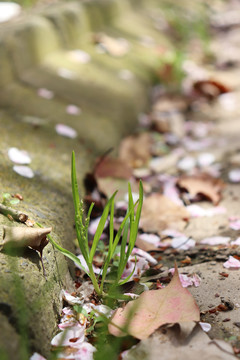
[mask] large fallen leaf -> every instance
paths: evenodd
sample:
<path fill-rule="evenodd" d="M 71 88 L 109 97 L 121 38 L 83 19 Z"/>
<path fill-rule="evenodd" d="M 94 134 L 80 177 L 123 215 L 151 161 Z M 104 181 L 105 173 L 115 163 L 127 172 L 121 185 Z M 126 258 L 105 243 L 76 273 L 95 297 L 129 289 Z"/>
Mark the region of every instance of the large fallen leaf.
<path fill-rule="evenodd" d="M 134 359 L 149 360 L 163 359 L 172 360 L 191 360 L 194 358 L 204 360 L 232 360 L 236 359 L 231 344 L 221 340 L 210 340 L 208 335 L 204 332 L 198 324 L 197 324 L 189 334 L 189 332 L 185 335 L 185 328 L 183 329 L 181 324 L 175 324 L 174 326 L 170 327 L 165 326 L 157 331 L 149 338 L 140 342 L 139 344 L 128 351 L 124 358 L 126 360 L 136 360 Z"/>
<path fill-rule="evenodd" d="M 150 232 L 157 233 L 160 235 L 161 231 L 167 228 L 172 228 L 177 230 L 181 230 L 184 228 L 189 217 L 188 211 L 182 206 L 180 206 L 173 202 L 167 197 L 158 193 L 154 193 L 148 197 L 144 199 L 141 217 L 140 223 L 140 227 L 146 232 Z"/>
<path fill-rule="evenodd" d="M 138 299 L 128 303 L 124 309 L 120 308 L 114 313 L 109 326 L 109 331 L 112 335 L 119 336 L 123 336 L 124 334 L 119 328 L 123 328 L 127 326 L 127 333 L 141 340 L 147 338 L 157 329 L 162 325 L 166 324 L 183 322 L 196 321 L 200 321 L 200 313 L 194 299 L 188 290 L 182 287 L 179 277 L 178 271 L 176 266 L 174 275 L 169 285 L 163 289 L 143 292 Z M 115 323 L 118 327 L 114 326 Z"/>
<path fill-rule="evenodd" d="M 199 174 L 201 175 L 193 176 L 183 176 L 178 179 L 177 184 L 180 188 L 187 190 L 190 195 L 194 198 L 198 195 L 202 195 L 208 199 L 213 202 L 214 205 L 217 205 L 221 199 L 221 193 L 225 186 L 224 182 L 220 179 L 217 179 L 207 174 Z"/>
<path fill-rule="evenodd" d="M 119 148 L 119 157 L 127 164 L 131 167 L 136 168 L 144 166 L 148 161 L 150 159 L 151 153 L 152 138 L 151 138 L 150 134 L 145 132 L 146 133 L 141 133 L 136 135 L 132 135 L 125 138 L 122 141 Z"/>
<path fill-rule="evenodd" d="M 123 179 L 130 179 L 132 175 L 132 169 L 121 159 L 115 158 L 105 157 L 99 161 L 95 167 L 94 174 L 97 178 L 102 178 L 111 177 Z"/>

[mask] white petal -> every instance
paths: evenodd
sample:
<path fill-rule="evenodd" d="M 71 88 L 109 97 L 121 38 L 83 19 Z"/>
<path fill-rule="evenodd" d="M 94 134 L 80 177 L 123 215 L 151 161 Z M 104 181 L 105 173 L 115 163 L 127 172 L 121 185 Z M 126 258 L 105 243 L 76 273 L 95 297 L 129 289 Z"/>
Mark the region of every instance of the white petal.
<path fill-rule="evenodd" d="M 60 135 L 70 138 L 74 139 L 75 138 L 78 136 L 77 131 L 74 129 L 66 125 L 62 124 L 57 124 L 55 128 L 57 133 Z"/>
<path fill-rule="evenodd" d="M 32 169 L 29 167 L 28 166 L 14 165 L 13 168 L 14 171 L 18 174 L 24 177 L 28 178 L 32 178 L 34 177 L 34 173 Z"/>
<path fill-rule="evenodd" d="M 211 324 L 210 323 L 200 322 L 199 323 L 199 324 L 201 327 L 203 331 L 207 332 L 211 330 Z"/>
<path fill-rule="evenodd" d="M 54 96 L 54 92 L 45 88 L 39 88 L 37 92 L 38 96 L 42 97 L 49 100 L 53 98 Z"/>
<path fill-rule="evenodd" d="M 7 21 L 16 16 L 20 14 L 21 10 L 21 9 L 20 5 L 17 4 L 12 2 L 4 2 L 0 3 L 0 23 L 3 22 Z"/>
<path fill-rule="evenodd" d="M 71 115 L 77 115 L 81 114 L 82 111 L 81 110 L 78 106 L 71 104 L 69 104 L 66 108 L 66 112 Z"/>
<path fill-rule="evenodd" d="M 8 150 L 8 156 L 11 161 L 18 164 L 29 164 L 31 163 L 31 159 L 27 151 L 23 150 L 19 150 L 18 148 L 14 147 L 13 147 Z"/>

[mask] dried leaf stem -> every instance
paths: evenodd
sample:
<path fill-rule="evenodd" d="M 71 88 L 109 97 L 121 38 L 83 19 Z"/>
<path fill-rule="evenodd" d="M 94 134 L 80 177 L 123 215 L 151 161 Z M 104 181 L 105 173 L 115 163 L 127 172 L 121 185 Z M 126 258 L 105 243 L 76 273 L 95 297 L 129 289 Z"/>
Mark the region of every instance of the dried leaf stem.
<path fill-rule="evenodd" d="M 6 216 L 10 215 L 14 220 L 24 223 L 28 218 L 28 215 L 25 214 L 20 211 L 14 209 L 4 205 L 1 202 L 0 204 L 0 213 L 1 213 Z"/>

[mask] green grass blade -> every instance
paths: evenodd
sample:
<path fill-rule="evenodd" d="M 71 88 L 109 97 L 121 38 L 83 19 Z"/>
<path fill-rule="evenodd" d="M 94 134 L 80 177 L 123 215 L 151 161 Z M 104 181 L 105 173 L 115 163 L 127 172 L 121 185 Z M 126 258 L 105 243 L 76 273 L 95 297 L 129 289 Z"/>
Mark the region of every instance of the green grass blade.
<path fill-rule="evenodd" d="M 100 220 L 95 234 L 94 237 L 90 253 L 89 258 L 89 263 L 92 263 L 94 255 L 96 251 L 97 245 L 103 232 L 109 212 L 110 208 L 111 205 L 114 200 L 115 195 L 116 197 L 117 190 L 108 201 L 104 209 Z"/>

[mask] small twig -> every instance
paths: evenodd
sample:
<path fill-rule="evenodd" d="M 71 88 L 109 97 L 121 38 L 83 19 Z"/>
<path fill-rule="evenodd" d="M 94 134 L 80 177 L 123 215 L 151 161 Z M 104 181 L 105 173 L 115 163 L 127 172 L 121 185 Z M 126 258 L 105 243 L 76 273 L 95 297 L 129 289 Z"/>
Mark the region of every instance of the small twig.
<path fill-rule="evenodd" d="M 0 204 L 0 213 L 1 213 L 6 216 L 10 215 L 14 220 L 24 223 L 28 218 L 28 215 L 25 214 L 20 211 L 14 209 L 4 205 L 1 202 Z"/>

